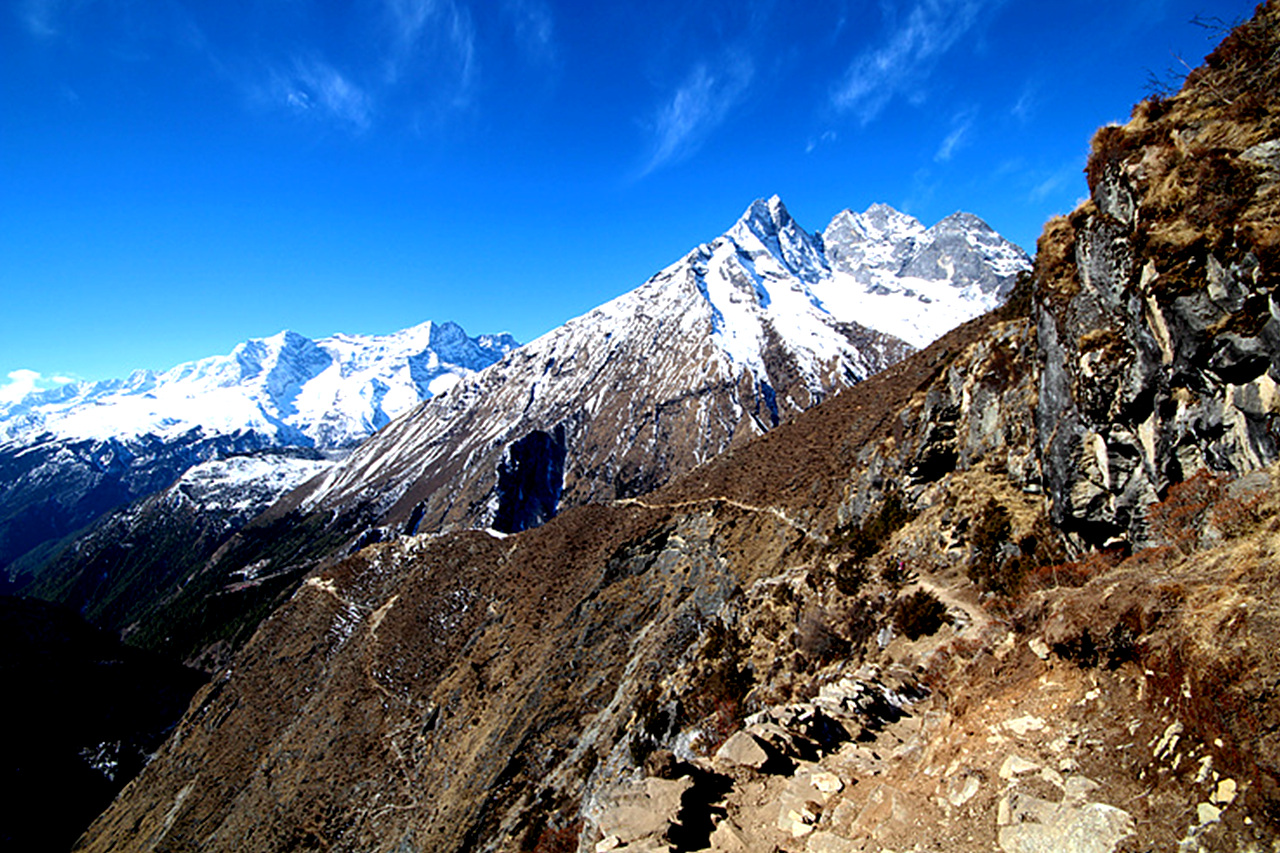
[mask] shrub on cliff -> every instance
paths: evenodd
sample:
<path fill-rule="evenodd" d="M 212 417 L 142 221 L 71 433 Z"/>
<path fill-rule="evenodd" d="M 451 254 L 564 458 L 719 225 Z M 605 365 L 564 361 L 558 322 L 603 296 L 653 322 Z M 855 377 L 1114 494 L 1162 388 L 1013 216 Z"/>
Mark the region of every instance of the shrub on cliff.
<path fill-rule="evenodd" d="M 925 636 L 931 636 L 950 620 L 946 607 L 936 595 L 927 590 L 920 589 L 900 599 L 895 610 L 894 621 L 895 630 L 913 641 Z"/>

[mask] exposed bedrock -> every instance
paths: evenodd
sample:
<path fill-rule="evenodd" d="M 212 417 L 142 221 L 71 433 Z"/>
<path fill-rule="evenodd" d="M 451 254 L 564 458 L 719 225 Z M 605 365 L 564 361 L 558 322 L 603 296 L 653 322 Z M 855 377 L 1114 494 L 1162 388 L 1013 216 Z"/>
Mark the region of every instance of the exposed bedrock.
<path fill-rule="evenodd" d="M 498 466 L 494 496 L 496 508 L 492 524 L 493 528 L 504 533 L 513 533 L 541 525 L 556 514 L 563 486 L 566 451 L 566 433 L 563 425 L 558 425 L 550 431 L 535 430 L 508 446 Z"/>
<path fill-rule="evenodd" d="M 1240 222 L 1194 227 L 1183 220 L 1159 221 L 1153 175 L 1147 165 L 1159 145 L 1136 149 L 1126 161 L 1104 168 L 1094 183 L 1092 199 L 1068 219 L 1051 223 L 1041 240 L 1037 265 L 1038 339 L 1042 364 L 1036 417 L 1040 451 L 1055 522 L 1095 547 L 1122 539 L 1138 545 L 1148 543 L 1144 509 L 1165 495 L 1167 487 L 1202 471 L 1237 474 L 1263 467 L 1277 458 L 1277 380 L 1280 376 L 1280 331 L 1272 276 L 1263 272 L 1253 231 Z M 1257 197 L 1274 194 L 1274 180 L 1254 184 Z M 1175 239 L 1186 243 L 1174 252 L 1160 241 Z"/>

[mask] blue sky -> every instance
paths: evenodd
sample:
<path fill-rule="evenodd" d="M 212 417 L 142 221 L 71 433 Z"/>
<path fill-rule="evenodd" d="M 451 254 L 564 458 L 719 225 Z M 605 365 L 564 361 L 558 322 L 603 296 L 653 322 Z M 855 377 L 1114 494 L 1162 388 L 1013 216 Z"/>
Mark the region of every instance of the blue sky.
<path fill-rule="evenodd" d="M 929 224 L 957 210 L 972 211 L 1030 251 L 1046 217 L 1069 210 L 1086 191 L 1081 171 L 1093 129 L 1126 116 L 1150 77 L 1198 60 L 1213 47 L 1212 34 L 1188 22 L 1197 14 L 1233 21 L 1252 12 L 1252 2 L 1157 0 L 901 0 L 789 3 L 771 0 L 654 0 L 633 4 L 536 0 L 245 0 L 4 0 L 0 10 L 0 396 L 59 377 L 98 379 L 228 351 L 238 341 L 290 328 L 316 338 L 334 332 L 385 333 L 430 319 L 459 321 L 470 333 L 509 330 L 524 342 L 626 290 L 728 228 L 754 198 L 778 193 L 804 228 L 820 231 L 837 211 L 886 201 Z"/>

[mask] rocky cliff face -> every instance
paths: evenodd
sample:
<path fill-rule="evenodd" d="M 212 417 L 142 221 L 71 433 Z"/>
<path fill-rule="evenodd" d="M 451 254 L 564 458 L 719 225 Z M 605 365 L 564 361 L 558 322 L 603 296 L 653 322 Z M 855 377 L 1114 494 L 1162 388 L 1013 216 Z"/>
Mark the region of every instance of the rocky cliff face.
<path fill-rule="evenodd" d="M 1038 339 L 1044 361 L 1037 420 L 1055 521 L 1092 546 L 1119 540 L 1141 545 L 1153 542 L 1144 509 L 1199 469 L 1236 475 L 1267 464 L 1277 458 L 1277 381 L 1280 377 L 1280 307 L 1276 302 L 1278 132 L 1280 123 L 1270 105 L 1277 72 L 1267 54 L 1267 24 L 1259 23 L 1237 31 L 1193 74 L 1181 96 L 1140 104 L 1129 125 L 1104 128 L 1096 138 L 1089 170 L 1091 199 L 1068 219 L 1050 222 L 1041 241 L 1037 267 L 1039 311 Z"/>
<path fill-rule="evenodd" d="M 468 849 L 885 850 L 929 841 L 953 850 L 1114 850 L 1138 839 L 1159 849 L 1277 837 L 1268 817 L 1278 754 L 1248 721 L 1271 718 L 1264 651 L 1278 575 L 1265 556 L 1277 507 L 1268 496 L 1274 474 L 1235 490 L 1261 522 L 1209 554 L 1145 553 L 1108 569 L 1066 561 L 1024 458 L 1034 376 L 1002 385 L 1002 368 L 1028 372 L 1034 330 L 1026 319 L 963 328 L 921 354 L 647 497 L 573 510 L 516 537 L 475 532 L 378 544 L 308 581 L 194 703 L 176 737 L 84 839 L 86 850 L 125 842 L 143 849 Z M 1012 595 L 1018 560 L 1037 558 Z"/>
<path fill-rule="evenodd" d="M 919 849 L 1028 851 L 1263 850 L 1280 844 L 1280 708 L 1276 705 L 1280 526 L 1275 455 L 1249 425 L 1250 406 L 1271 417 L 1272 312 L 1276 177 L 1243 156 L 1275 135 L 1280 10 L 1270 3 L 1225 42 L 1171 103 L 1143 105 L 1127 129 L 1103 131 L 1090 162 L 1095 197 L 1071 218 L 1048 225 L 1035 271 L 1003 310 L 962 326 L 922 351 L 651 492 L 575 508 L 518 535 L 475 531 L 381 542 L 311 576 L 192 705 L 174 738 L 82 840 L 81 849 L 583 850 L 868 851 Z M 1144 126 L 1182 120 L 1167 151 L 1158 125 L 1150 149 Z M 1248 174 L 1246 200 L 1231 201 L 1241 185 L 1214 176 Z M 1144 162 L 1147 177 L 1107 178 Z"/>

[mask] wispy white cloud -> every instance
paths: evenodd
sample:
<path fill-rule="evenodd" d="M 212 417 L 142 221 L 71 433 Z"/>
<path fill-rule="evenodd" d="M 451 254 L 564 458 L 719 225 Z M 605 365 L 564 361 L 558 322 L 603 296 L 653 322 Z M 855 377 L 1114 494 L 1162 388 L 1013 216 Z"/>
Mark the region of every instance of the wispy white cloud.
<path fill-rule="evenodd" d="M 804 153 L 809 154 L 816 150 L 819 146 L 835 142 L 838 138 L 838 134 L 833 130 L 828 129 L 824 131 L 816 137 L 811 137 L 806 144 Z"/>
<path fill-rule="evenodd" d="M 1032 118 L 1037 104 L 1037 87 L 1031 83 L 1027 83 L 1023 88 L 1017 100 L 1009 112 L 1019 122 L 1025 124 Z"/>
<path fill-rule="evenodd" d="M 386 54 L 385 71 L 388 84 L 394 85 L 423 67 L 430 68 L 434 86 L 439 86 L 446 75 L 439 72 L 448 68 L 449 85 L 454 87 L 445 99 L 457 105 L 464 105 L 470 101 L 477 68 L 477 32 L 469 8 L 455 0 L 384 0 L 384 7 L 391 34 L 391 43 Z"/>
<path fill-rule="evenodd" d="M 517 44 L 528 60 L 539 63 L 551 63 L 556 59 L 554 16 L 550 7 L 544 0 L 505 0 L 503 10 L 515 33 Z"/>
<path fill-rule="evenodd" d="M 934 158 L 936 162 L 948 162 L 957 150 L 967 144 L 970 133 L 974 125 L 978 112 L 976 108 L 971 107 L 956 114 L 952 120 L 952 129 L 943 140 L 935 154 Z"/>
<path fill-rule="evenodd" d="M 661 106 L 652 122 L 654 141 L 652 153 L 641 172 L 642 177 L 695 151 L 712 131 L 722 123 L 743 98 L 754 75 L 754 66 L 748 57 L 734 53 L 714 68 L 704 63 L 698 64 Z"/>
<path fill-rule="evenodd" d="M 273 73 L 270 89 L 271 100 L 299 114 L 334 121 L 354 131 L 363 132 L 369 128 L 373 114 L 373 101 L 367 91 L 327 62 L 314 58 L 294 60 L 290 68 Z"/>
<path fill-rule="evenodd" d="M 941 184 L 929 167 L 922 167 L 913 173 L 908 194 L 897 203 L 896 207 L 902 212 L 915 215 L 915 211 L 928 207 L 932 202 Z"/>
<path fill-rule="evenodd" d="M 28 33 L 39 38 L 52 38 L 60 33 L 60 18 L 65 4 L 64 0 L 23 0 L 18 6 L 18 16 Z"/>
<path fill-rule="evenodd" d="M 120 45 L 112 46 L 112 57 L 149 59 L 166 52 L 144 50 L 156 44 L 177 45 L 213 68 L 219 77 L 242 92 L 251 105 L 306 116 L 358 134 L 393 119 L 413 126 L 433 111 L 445 115 L 474 105 L 485 44 L 472 9 L 481 8 L 476 0 L 368 0 L 356 5 L 364 14 L 324 9 L 326 18 L 352 30 L 335 44 L 308 38 L 328 30 L 324 27 L 298 28 L 291 25 L 295 16 L 282 7 L 247 17 L 248 38 L 229 37 L 217 27 L 201 28 L 198 5 L 175 2 L 154 4 L 132 0 L 12 0 L 8 8 L 31 39 L 73 39 L 83 48 L 86 11 L 97 6 L 119 13 Z M 555 20 L 550 0 L 502 0 L 494 27 L 511 25 L 527 62 L 555 61 Z M 322 10 L 313 7 L 307 14 L 318 17 Z M 270 6 L 294 6 L 290 3 L 266 3 Z M 298 6 L 314 7 L 312 0 Z"/>
<path fill-rule="evenodd" d="M 854 113 L 862 124 L 870 123 L 896 96 L 918 101 L 923 98 L 923 84 L 941 57 L 955 46 L 980 20 L 984 12 L 1000 5 L 1004 0 L 918 0 L 884 42 L 856 57 L 831 95 L 831 104 L 837 111 Z"/>
<path fill-rule="evenodd" d="M 0 404 L 8 404 L 17 402 L 27 395 L 36 391 L 47 390 L 74 381 L 70 377 L 58 376 L 45 378 L 38 371 L 27 369 L 19 369 L 7 373 L 8 382 L 0 383 Z"/>

